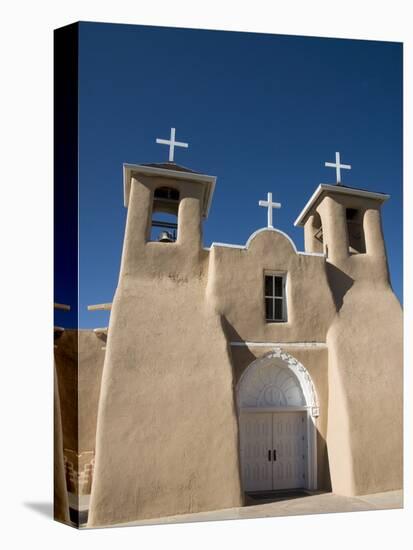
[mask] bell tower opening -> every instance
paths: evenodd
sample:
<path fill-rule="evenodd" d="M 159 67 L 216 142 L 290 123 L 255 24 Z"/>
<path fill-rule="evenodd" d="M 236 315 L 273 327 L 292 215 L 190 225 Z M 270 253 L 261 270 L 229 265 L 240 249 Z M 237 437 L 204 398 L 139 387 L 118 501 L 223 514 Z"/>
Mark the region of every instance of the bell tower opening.
<path fill-rule="evenodd" d="M 358 188 L 352 188 L 342 185 L 320 184 L 296 220 L 294 225 L 304 227 L 305 249 L 309 253 L 322 252 L 333 263 L 341 262 L 354 255 L 365 254 L 385 257 L 386 255 L 381 225 L 381 218 L 380 211 L 383 204 L 389 199 L 389 195 Z"/>
<path fill-rule="evenodd" d="M 194 262 L 198 261 L 198 254 L 202 246 L 202 223 L 208 215 L 217 177 L 198 173 L 184 167 L 170 163 L 153 163 L 141 165 L 124 164 L 124 206 L 128 208 L 122 260 L 122 269 L 142 269 L 142 258 L 147 254 L 158 263 L 158 254 L 165 255 L 164 269 L 169 269 L 166 259 L 170 257 L 172 262 L 178 262 L 178 256 L 180 252 L 188 259 L 188 252 L 191 251 L 191 258 Z M 176 250 L 176 254 L 170 253 Z"/>
<path fill-rule="evenodd" d="M 321 218 L 318 212 L 315 213 L 312 219 L 313 241 L 313 252 L 317 252 L 322 253 L 324 249 L 323 231 Z"/>
<path fill-rule="evenodd" d="M 325 250 L 325 241 L 323 233 L 322 221 L 320 215 L 316 210 L 308 218 L 304 224 L 305 248 L 307 252 L 316 253 L 323 253 Z"/>
<path fill-rule="evenodd" d="M 162 186 L 154 189 L 151 226 L 150 240 L 166 243 L 174 242 L 177 240 L 178 222 L 178 214 L 180 198 L 180 191 L 171 187 Z"/>
<path fill-rule="evenodd" d="M 364 234 L 363 225 L 363 213 L 360 209 L 354 208 L 346 208 L 346 216 L 347 228 L 349 240 L 349 253 L 352 254 L 365 253 L 366 251 Z"/>

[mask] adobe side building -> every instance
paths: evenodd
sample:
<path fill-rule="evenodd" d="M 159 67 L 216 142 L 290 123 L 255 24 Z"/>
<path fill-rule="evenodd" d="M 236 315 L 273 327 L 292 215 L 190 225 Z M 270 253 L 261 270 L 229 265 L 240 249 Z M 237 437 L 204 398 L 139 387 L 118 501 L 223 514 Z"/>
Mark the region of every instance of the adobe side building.
<path fill-rule="evenodd" d="M 87 520 L 94 465 L 97 413 L 104 358 L 105 337 L 99 329 L 92 330 L 55 327 L 55 344 L 54 348 L 55 368 L 55 512 L 55 518 L 66 523 L 72 522 L 77 527 L 84 526 Z"/>
<path fill-rule="evenodd" d="M 128 211 L 119 280 L 111 311 L 98 407 L 95 466 L 88 526 L 100 526 L 141 519 L 241 506 L 246 492 L 301 488 L 330 490 L 341 495 L 358 495 L 402 488 L 402 310 L 391 288 L 380 216 L 388 195 L 337 185 L 320 184 L 295 222 L 305 230 L 305 252 L 299 252 L 288 235 L 270 226 L 253 233 L 244 247 L 215 243 L 207 250 L 202 243 L 202 226 L 211 205 L 216 178 L 190 171 L 173 163 L 154 165 L 124 165 L 124 200 Z M 150 240 L 154 212 L 177 213 L 177 238 L 158 243 Z"/>

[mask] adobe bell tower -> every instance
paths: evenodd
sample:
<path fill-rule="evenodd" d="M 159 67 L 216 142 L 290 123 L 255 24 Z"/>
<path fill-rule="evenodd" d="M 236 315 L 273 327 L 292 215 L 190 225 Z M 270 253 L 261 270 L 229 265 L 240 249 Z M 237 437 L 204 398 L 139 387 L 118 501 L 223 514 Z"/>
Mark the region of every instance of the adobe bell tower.
<path fill-rule="evenodd" d="M 348 187 L 342 185 L 320 184 L 294 224 L 304 227 L 305 251 L 310 252 L 324 252 L 329 262 L 344 267 L 344 265 L 352 256 L 365 254 L 379 261 L 380 257 L 385 262 L 386 253 L 381 223 L 381 207 L 390 197 L 386 194 Z"/>
<path fill-rule="evenodd" d="M 173 163 L 173 151 L 167 164 L 124 164 L 124 203 L 128 210 L 119 279 L 112 306 L 99 404 L 96 443 L 95 474 L 90 503 L 89 526 L 105 525 L 134 520 L 240 506 L 243 501 L 239 474 L 238 427 L 234 402 L 227 397 L 233 395 L 233 371 L 227 343 L 219 313 L 206 295 L 209 251 L 202 247 L 202 222 L 208 215 L 216 177 L 197 173 Z M 176 146 L 175 132 L 171 132 L 171 140 L 159 140 Z"/>
<path fill-rule="evenodd" d="M 215 177 L 197 173 L 172 163 L 163 164 L 135 165 L 124 164 L 124 204 L 128 209 L 120 275 L 144 273 L 154 269 L 158 270 L 162 265 L 167 269 L 182 269 L 190 274 L 191 268 L 196 269 L 202 249 L 202 221 L 207 218 L 216 181 Z M 175 223 L 162 221 L 158 219 L 161 214 L 168 214 L 175 217 Z M 162 230 L 160 236 L 153 234 L 156 227 Z"/>
<path fill-rule="evenodd" d="M 390 199 L 389 195 L 346 186 L 342 182 L 341 170 L 351 170 L 351 165 L 341 163 L 340 153 L 336 151 L 336 163 L 326 162 L 324 166 L 336 169 L 336 184 L 320 184 L 295 222 L 295 226 L 304 226 L 305 246 L 306 252 L 323 252 L 330 263 L 343 268 L 350 258 L 357 255 L 365 255 L 381 264 L 382 276 L 388 277 L 386 254 L 381 224 L 381 208 L 384 202 Z"/>
<path fill-rule="evenodd" d="M 351 166 L 341 165 L 338 152 L 335 164 L 325 163 L 338 169 L 336 184 L 320 184 L 296 220 L 295 225 L 304 227 L 306 252 L 324 253 L 326 274 L 337 312 L 328 329 L 326 341 L 328 348 L 328 392 L 329 396 L 327 442 L 333 492 L 351 496 L 402 488 L 403 348 L 403 323 L 401 307 L 391 287 L 381 220 L 381 208 L 390 195 L 345 186 L 341 184 L 340 169 Z"/>

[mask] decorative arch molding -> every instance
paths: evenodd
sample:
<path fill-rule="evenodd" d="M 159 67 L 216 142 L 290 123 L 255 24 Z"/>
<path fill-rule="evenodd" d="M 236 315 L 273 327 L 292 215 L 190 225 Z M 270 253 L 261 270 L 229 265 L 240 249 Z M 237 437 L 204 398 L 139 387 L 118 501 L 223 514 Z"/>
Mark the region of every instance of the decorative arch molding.
<path fill-rule="evenodd" d="M 253 400 L 255 407 L 263 407 L 267 404 L 274 406 L 289 407 L 307 407 L 312 417 L 319 417 L 319 404 L 316 391 L 310 375 L 305 367 L 295 358 L 280 348 L 277 347 L 251 363 L 243 373 L 238 383 L 237 392 L 238 404 L 239 408 L 251 406 Z"/>

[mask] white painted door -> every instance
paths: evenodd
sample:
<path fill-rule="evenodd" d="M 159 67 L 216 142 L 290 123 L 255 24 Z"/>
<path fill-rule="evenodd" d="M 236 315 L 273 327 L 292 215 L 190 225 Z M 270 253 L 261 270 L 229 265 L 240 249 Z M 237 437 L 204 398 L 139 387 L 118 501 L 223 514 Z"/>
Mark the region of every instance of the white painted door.
<path fill-rule="evenodd" d="M 307 455 L 307 439 L 306 434 L 307 412 L 253 413 L 241 413 L 240 425 L 241 461 L 243 484 L 244 491 L 263 491 L 283 489 L 292 489 L 305 487 L 307 483 L 306 477 Z"/>
<path fill-rule="evenodd" d="M 283 412 L 273 414 L 273 490 L 302 488 L 306 486 L 307 445 L 306 428 L 307 412 Z"/>
<path fill-rule="evenodd" d="M 271 490 L 272 486 L 273 468 L 273 464 L 271 458 L 273 434 L 273 417 L 272 413 L 256 413 L 250 414 L 246 413 L 241 415 L 241 463 L 244 491 L 260 491 Z"/>

